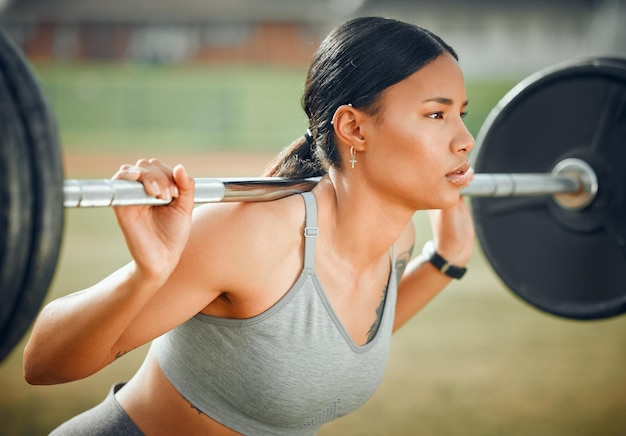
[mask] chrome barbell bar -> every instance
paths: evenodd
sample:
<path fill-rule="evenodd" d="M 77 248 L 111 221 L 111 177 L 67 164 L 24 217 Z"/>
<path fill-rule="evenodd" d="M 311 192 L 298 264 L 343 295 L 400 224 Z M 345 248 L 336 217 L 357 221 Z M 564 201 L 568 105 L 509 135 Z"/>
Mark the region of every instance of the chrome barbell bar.
<path fill-rule="evenodd" d="M 475 174 L 471 184 L 461 190 L 462 195 L 477 197 L 543 196 L 553 195 L 560 205 L 569 209 L 581 209 L 592 201 L 598 189 L 596 176 L 592 168 L 580 159 L 566 159 L 555 166 L 551 173 L 517 173 Z M 195 178 L 194 203 L 266 201 L 273 200 L 310 190 L 318 183 L 320 178 L 292 179 L 269 177 L 257 178 Z M 167 201 L 148 195 L 140 182 L 105 179 L 82 180 L 74 179 L 64 181 L 64 207 L 69 208 L 98 207 L 135 205 L 165 205 Z"/>

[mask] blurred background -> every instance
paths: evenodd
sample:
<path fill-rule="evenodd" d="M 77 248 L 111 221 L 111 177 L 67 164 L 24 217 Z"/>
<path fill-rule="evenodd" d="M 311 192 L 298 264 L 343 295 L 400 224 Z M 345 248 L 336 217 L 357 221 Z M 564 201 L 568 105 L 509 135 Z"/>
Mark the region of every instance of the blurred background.
<path fill-rule="evenodd" d="M 108 178 L 121 163 L 155 155 L 173 163 L 183 162 L 195 177 L 257 176 L 262 173 L 265 163 L 284 146 L 302 134 L 308 125 L 299 105 L 308 63 L 322 38 L 337 24 L 355 16 L 382 15 L 412 22 L 434 31 L 456 49 L 466 76 L 470 103 L 467 125 L 475 135 L 489 112 L 513 85 L 537 70 L 574 59 L 591 56 L 626 56 L 626 0 L 565 0 L 509 2 L 494 0 L 175 0 L 0 0 L 0 25 L 23 50 L 42 85 L 58 123 L 67 177 Z M 362 409 L 323 428 L 323 435 L 626 435 L 626 317 L 584 322 L 561 319 L 541 312 L 520 301 L 504 287 L 483 257 L 479 245 L 466 279 L 454 284 L 395 336 L 387 374 L 379 391 Z M 24 340 L 0 366 L 0 435 L 44 435 L 61 422 L 101 401 L 111 384 L 129 378 L 139 365 L 146 349 L 137 350 L 89 379 L 59 386 L 31 387 L 24 382 L 21 369 Z M 87 287 L 128 261 L 128 255 L 110 210 L 68 210 L 61 259 L 47 300 Z M 419 245 L 430 237 L 427 219 L 418 212 L 415 222 Z"/>

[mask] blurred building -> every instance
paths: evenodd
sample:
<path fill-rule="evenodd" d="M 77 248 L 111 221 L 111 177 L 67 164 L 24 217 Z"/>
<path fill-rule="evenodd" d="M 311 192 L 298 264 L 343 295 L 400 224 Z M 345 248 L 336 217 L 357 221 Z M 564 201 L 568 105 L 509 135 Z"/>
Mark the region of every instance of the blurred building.
<path fill-rule="evenodd" d="M 229 62 L 238 61 L 272 63 L 306 63 L 313 49 L 312 44 L 320 39 L 316 25 L 325 22 L 329 11 L 317 2 L 296 2 L 288 0 L 217 0 L 211 1 L 191 0 L 13 0 L 0 16 L 0 21 L 31 59 L 46 59 L 133 60 L 149 62 L 191 62 L 198 61 Z"/>
<path fill-rule="evenodd" d="M 539 69 L 563 61 L 578 57 L 607 55 L 626 56 L 626 0 L 529 0 L 512 2 L 495 0 L 448 0 L 426 1 L 398 0 L 370 0 L 358 12 L 362 14 L 379 14 L 403 17 L 432 30 L 453 46 L 460 56 L 461 63 L 466 74 L 481 74 L 526 75 Z"/>
<path fill-rule="evenodd" d="M 565 0 L 510 2 L 490 0 L 237 0 L 11 0 L 0 14 L 0 21 L 32 60 L 124 60 L 165 63 L 192 62 L 236 62 L 306 64 L 320 41 L 332 26 L 350 17 L 369 15 L 381 15 L 398 18 L 424 26 L 439 34 L 459 52 L 464 70 L 469 74 L 524 74 L 569 58 L 593 55 L 626 55 L 626 0 Z"/>

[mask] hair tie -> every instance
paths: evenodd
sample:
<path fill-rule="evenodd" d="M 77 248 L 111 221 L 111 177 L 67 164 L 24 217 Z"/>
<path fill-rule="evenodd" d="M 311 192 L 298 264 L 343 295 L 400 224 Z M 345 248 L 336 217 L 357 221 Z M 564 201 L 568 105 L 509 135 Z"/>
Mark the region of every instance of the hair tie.
<path fill-rule="evenodd" d="M 305 133 L 304 135 L 305 141 L 311 148 L 314 144 L 314 139 L 312 135 L 311 130 L 307 128 Z"/>

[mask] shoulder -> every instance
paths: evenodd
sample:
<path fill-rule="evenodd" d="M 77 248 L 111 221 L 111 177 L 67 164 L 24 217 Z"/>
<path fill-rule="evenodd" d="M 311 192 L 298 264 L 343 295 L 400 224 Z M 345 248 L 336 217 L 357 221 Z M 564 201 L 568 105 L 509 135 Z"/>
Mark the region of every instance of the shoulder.
<path fill-rule="evenodd" d="M 279 237 L 284 234 L 285 227 L 301 226 L 304 222 L 304 203 L 300 196 L 295 195 L 278 200 L 263 202 L 241 202 L 209 204 L 198 207 L 194 212 L 194 221 L 193 230 L 200 235 L 211 235 L 218 240 L 226 239 L 232 243 L 239 242 L 249 247 L 256 242 L 264 241 L 273 236 Z"/>
<path fill-rule="evenodd" d="M 269 277 L 264 279 L 271 271 L 275 271 L 284 259 L 300 252 L 301 236 L 304 223 L 304 202 L 298 194 L 283 199 L 265 202 L 227 203 L 209 204 L 197 207 L 194 211 L 194 221 L 188 249 L 198 261 L 198 265 L 214 284 L 228 290 L 246 288 L 250 280 L 269 281 Z"/>

